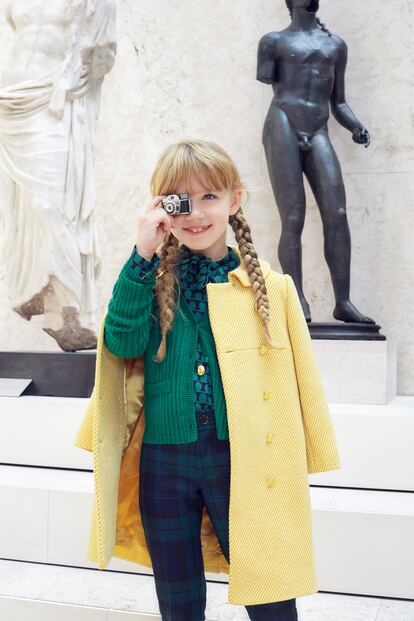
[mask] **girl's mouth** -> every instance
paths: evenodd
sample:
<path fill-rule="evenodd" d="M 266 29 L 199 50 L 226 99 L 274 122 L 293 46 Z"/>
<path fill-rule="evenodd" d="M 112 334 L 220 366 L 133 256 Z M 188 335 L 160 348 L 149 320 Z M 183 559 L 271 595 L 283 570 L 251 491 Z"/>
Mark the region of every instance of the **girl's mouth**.
<path fill-rule="evenodd" d="M 191 235 L 200 235 L 202 234 L 209 229 L 212 225 L 205 225 L 207 226 L 191 227 L 185 228 L 183 229 Z"/>

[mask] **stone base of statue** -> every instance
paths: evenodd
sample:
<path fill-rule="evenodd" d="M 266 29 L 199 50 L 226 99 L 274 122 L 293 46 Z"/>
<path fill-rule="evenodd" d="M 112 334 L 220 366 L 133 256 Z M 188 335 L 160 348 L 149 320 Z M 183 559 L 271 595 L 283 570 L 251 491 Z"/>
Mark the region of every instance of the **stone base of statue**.
<path fill-rule="evenodd" d="M 397 393 L 397 353 L 396 342 L 381 339 L 363 340 L 359 339 L 347 340 L 314 338 L 313 347 L 319 366 L 328 402 L 350 404 L 387 404 L 395 398 Z"/>
<path fill-rule="evenodd" d="M 355 322 L 351 323 L 339 322 L 309 322 L 308 325 L 312 339 L 323 339 L 366 340 L 386 340 L 386 336 L 379 333 L 381 326 L 375 323 L 359 323 Z"/>
<path fill-rule="evenodd" d="M 23 395 L 84 398 L 89 398 L 92 392 L 95 378 L 96 350 L 79 352 L 35 352 L 29 351 L 17 352 L 9 351 L 0 353 L 0 378 L 12 380 L 22 379 L 31 380 L 26 387 L 22 386 L 22 390 L 18 391 L 19 383 L 16 383 L 17 393 L 12 393 L 16 396 Z M 2 396 L 12 396 L 11 390 L 15 390 L 12 382 L 2 382 L 4 387 Z"/>

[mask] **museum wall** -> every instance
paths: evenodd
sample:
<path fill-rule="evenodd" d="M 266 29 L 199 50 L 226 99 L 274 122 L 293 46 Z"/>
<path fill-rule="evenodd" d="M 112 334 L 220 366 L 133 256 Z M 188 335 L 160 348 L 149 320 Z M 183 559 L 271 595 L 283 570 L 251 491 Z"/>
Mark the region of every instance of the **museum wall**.
<path fill-rule="evenodd" d="M 113 71 L 105 78 L 96 143 L 96 215 L 103 266 L 99 286 L 101 316 L 106 307 L 118 272 L 129 255 L 135 239 L 138 208 L 145 206 L 149 198 L 148 180 L 160 150 L 170 142 L 189 137 L 212 139 L 223 145 L 234 158 L 251 193 L 246 211 L 259 255 L 270 262 L 273 269 L 281 270 L 276 254 L 281 226 L 270 185 L 261 142 L 262 126 L 271 97 L 271 87 L 255 81 L 257 42 L 263 33 L 284 28 L 290 20 L 283 0 L 241 0 L 235 4 L 224 0 L 194 3 L 189 0 L 142 2 L 118 0 L 118 56 Z M 352 239 L 351 301 L 365 314 L 374 318 L 382 327 L 382 333 L 398 344 L 398 394 L 414 394 L 414 330 L 412 321 L 414 306 L 414 146 L 414 81 L 410 58 L 414 57 L 413 10 L 410 0 L 395 0 L 391 3 L 368 0 L 322 0 L 319 15 L 328 28 L 346 40 L 349 50 L 346 84 L 348 104 L 372 134 L 370 148 L 354 144 L 349 133 L 331 118 L 329 126 L 331 137 L 341 162 L 347 194 L 347 207 Z M 307 185 L 308 206 L 303 238 L 304 287 L 315 321 L 331 321 L 334 299 L 330 277 L 324 258 L 322 228 L 318 209 Z M 0 350 L 60 351 L 55 341 L 33 326 L 39 318 L 32 317 L 32 325 L 10 311 L 3 267 L 0 262 Z M 13 37 L 2 16 L 0 27 L 0 57 L 4 63 Z M 229 227 L 229 242 L 235 242 Z"/>

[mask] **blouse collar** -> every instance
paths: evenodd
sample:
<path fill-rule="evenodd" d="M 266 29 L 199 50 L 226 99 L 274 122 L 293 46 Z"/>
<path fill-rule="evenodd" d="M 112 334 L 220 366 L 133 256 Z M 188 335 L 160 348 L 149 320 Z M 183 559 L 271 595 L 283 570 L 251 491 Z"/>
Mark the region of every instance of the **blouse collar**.
<path fill-rule="evenodd" d="M 239 258 L 232 248 L 227 246 L 228 252 L 224 257 L 217 261 L 214 260 L 200 252 L 193 252 L 186 246 L 183 243 L 180 247 L 179 263 L 177 267 L 181 279 L 185 279 L 190 287 L 198 289 L 203 288 L 209 281 L 218 282 L 227 281 L 227 275 L 229 271 L 236 268 L 239 264 Z"/>

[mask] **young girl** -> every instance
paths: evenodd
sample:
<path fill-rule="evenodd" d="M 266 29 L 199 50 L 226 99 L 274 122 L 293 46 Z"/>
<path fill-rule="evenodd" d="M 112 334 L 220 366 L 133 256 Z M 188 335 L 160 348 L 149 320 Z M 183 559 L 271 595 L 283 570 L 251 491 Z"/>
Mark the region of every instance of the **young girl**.
<path fill-rule="evenodd" d="M 103 531 L 104 505 L 100 491 L 104 466 L 110 478 L 116 468 L 107 466 L 109 453 L 97 453 L 117 435 L 122 438 L 125 463 L 125 447 L 135 445 L 138 459 L 124 468 L 140 472 L 133 524 L 142 524 L 149 561 L 145 563 L 125 534 L 128 520 L 125 500 L 132 492 L 132 484 L 125 471 L 119 482 L 117 534 L 118 555 L 152 566 L 162 620 L 175 621 L 202 621 L 205 617 L 206 595 L 205 571 L 229 571 L 229 602 L 245 605 L 250 620 L 297 621 L 296 597 L 318 591 L 313 553 L 308 473 L 340 468 L 336 442 L 305 318 L 291 277 L 271 270 L 267 262 L 258 259 L 241 205 L 245 190 L 233 161 L 219 145 L 203 141 L 184 141 L 167 147 L 156 166 L 150 185 L 154 198 L 140 217 L 137 241 L 116 282 L 101 331 L 97 357 L 97 381 L 93 403 L 94 419 L 76 445 L 92 450 L 92 426 L 94 437 L 97 526 Z M 142 412 L 146 412 L 143 434 L 109 431 L 115 415 L 106 422 L 109 398 L 101 390 L 117 378 L 130 376 L 141 360 L 145 368 Z M 160 206 L 163 196 L 187 192 L 193 205 L 190 213 L 170 215 Z M 118 418 L 129 420 L 128 403 L 137 402 L 137 386 L 123 392 L 127 404 Z M 102 353 L 110 350 L 108 368 L 122 359 L 121 373 L 105 370 Z M 226 245 L 227 223 L 231 224 L 238 245 Z M 216 562 L 210 563 L 211 536 L 220 544 L 214 554 Z M 101 566 L 113 555 L 111 548 Z"/>

